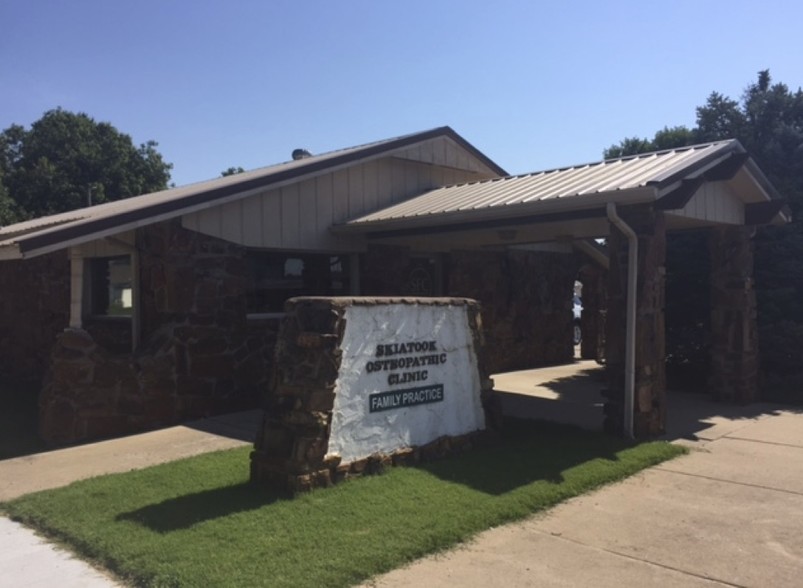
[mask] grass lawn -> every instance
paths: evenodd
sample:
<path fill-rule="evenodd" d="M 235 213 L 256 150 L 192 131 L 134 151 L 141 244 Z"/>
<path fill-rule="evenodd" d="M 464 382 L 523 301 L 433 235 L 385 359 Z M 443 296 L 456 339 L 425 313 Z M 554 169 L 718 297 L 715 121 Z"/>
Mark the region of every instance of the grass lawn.
<path fill-rule="evenodd" d="M 146 586 L 348 586 L 459 542 L 489 527 L 512 521 L 682 453 L 682 448 L 661 442 L 630 445 L 619 439 L 548 423 L 510 421 L 499 442 L 458 457 L 417 467 L 391 469 L 380 475 L 359 479 L 290 499 L 248 484 L 249 448 L 219 452 L 146 469 L 79 482 L 64 488 L 34 494 L 0 505 L 0 510 L 65 542 L 81 554 L 104 565 L 132 584 Z"/>

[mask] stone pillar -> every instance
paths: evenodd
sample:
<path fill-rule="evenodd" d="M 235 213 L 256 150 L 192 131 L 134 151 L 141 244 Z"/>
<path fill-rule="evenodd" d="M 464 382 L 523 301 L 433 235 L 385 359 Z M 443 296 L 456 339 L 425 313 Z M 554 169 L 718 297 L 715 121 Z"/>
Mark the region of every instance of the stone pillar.
<path fill-rule="evenodd" d="M 662 213 L 646 206 L 619 208 L 619 215 L 637 233 L 639 246 L 636 315 L 636 340 L 634 418 L 634 434 L 638 439 L 662 434 L 665 430 L 666 410 L 664 298 L 666 239 L 665 219 Z M 608 310 L 606 320 L 606 361 L 608 376 L 608 388 L 604 393 L 606 397 L 604 426 L 606 431 L 621 434 L 624 430 L 624 396 L 625 390 L 626 326 L 628 243 L 626 236 L 612 225 L 608 241 L 610 260 L 608 287 Z"/>
<path fill-rule="evenodd" d="M 276 350 L 276 361 L 262 423 L 251 458 L 251 481 L 296 493 L 382 470 L 386 466 L 417 463 L 464 451 L 483 441 L 485 426 L 497 426 L 500 414 L 492 383 L 484 366 L 482 324 L 477 301 L 457 298 L 397 298 L 299 297 L 288 300 Z M 438 351 L 434 355 L 412 350 L 420 341 L 408 336 L 421 331 Z M 423 402 L 417 395 L 428 387 L 440 391 L 440 399 Z M 425 385 L 406 384 L 397 380 L 418 373 Z M 369 408 L 372 396 L 392 399 L 385 406 Z M 444 323 L 435 332 L 431 318 L 433 314 L 444 317 Z M 399 344 L 388 357 L 373 350 Z M 423 362 L 425 371 L 414 371 Z M 427 409 L 414 404 L 433 404 Z M 463 333 L 465 339 L 449 333 Z"/>
<path fill-rule="evenodd" d="M 753 255 L 752 228 L 739 226 L 713 228 L 710 239 L 711 267 L 711 302 L 712 362 L 711 377 L 709 383 L 714 399 L 739 403 L 749 403 L 757 400 L 758 344 L 756 317 L 756 297 L 753 285 Z"/>
<path fill-rule="evenodd" d="M 604 269 L 594 266 L 585 266 L 580 270 L 579 279 L 583 284 L 582 301 L 583 309 L 581 317 L 581 325 L 582 339 L 580 347 L 581 358 L 585 360 L 598 360 L 600 348 L 599 344 L 604 326 L 602 315 L 606 302 L 606 273 Z"/>

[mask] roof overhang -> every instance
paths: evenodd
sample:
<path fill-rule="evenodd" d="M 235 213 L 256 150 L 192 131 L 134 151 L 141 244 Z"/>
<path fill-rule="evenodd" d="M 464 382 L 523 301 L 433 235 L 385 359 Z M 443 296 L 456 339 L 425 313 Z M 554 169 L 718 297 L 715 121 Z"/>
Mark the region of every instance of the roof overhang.
<path fill-rule="evenodd" d="M 483 233 L 487 236 L 493 229 L 524 228 L 529 225 L 550 227 L 544 234 L 544 240 L 560 233 L 572 239 L 607 235 L 606 210 L 608 202 L 619 205 L 652 204 L 659 210 L 670 212 L 681 222 L 671 225 L 676 228 L 713 225 L 717 222 L 692 218 L 682 222 L 683 209 L 704 184 L 730 183 L 738 173 L 739 190 L 727 190 L 738 195 L 744 210 L 745 224 L 782 224 L 789 221 L 789 213 L 777 192 L 738 141 L 732 140 L 677 151 L 682 154 L 697 149 L 701 154 L 678 156 L 679 163 L 670 162 L 662 168 L 660 163 L 638 162 L 638 157 L 647 159 L 648 155 L 602 162 L 596 167 L 568 168 L 539 174 L 554 176 L 555 194 L 545 192 L 538 183 L 528 192 L 527 177 L 503 178 L 460 187 L 463 191 L 452 197 L 445 189 L 434 190 L 408 202 L 332 227 L 334 233 L 361 234 L 370 239 L 415 242 L 419 247 L 424 236 L 435 241 L 440 234 Z M 586 173 L 588 179 L 580 183 L 587 192 L 561 194 L 560 173 L 567 175 Z M 633 176 L 644 171 L 648 167 L 649 178 L 637 187 L 626 187 Z M 613 167 L 619 164 L 624 171 L 633 160 L 643 168 L 620 173 Z M 613 182 L 603 169 L 609 165 L 619 182 Z M 507 192 L 498 186 L 508 179 L 514 180 Z M 533 238 L 534 232 L 519 230 L 522 239 Z M 589 187 L 613 187 L 588 192 Z M 577 221 L 598 219 L 596 224 Z M 512 187 L 520 179 L 523 187 Z M 659 152 L 654 157 L 666 156 L 667 152 Z M 459 201 L 462 193 L 466 202 Z M 418 198 L 422 204 L 416 207 Z"/>
<path fill-rule="evenodd" d="M 352 165 L 377 159 L 442 136 L 457 144 L 482 164 L 492 174 L 505 175 L 506 171 L 449 127 L 445 126 L 423 132 L 311 157 L 307 160 L 289 162 L 272 167 L 119 201 L 21 223 L 0 231 L 0 260 L 29 258 L 170 219 L 257 194 L 267 189 L 273 189 L 346 168 Z"/>
<path fill-rule="evenodd" d="M 334 226 L 332 230 L 339 233 L 361 233 L 370 238 L 382 239 L 432 234 L 439 234 L 495 228 L 517 227 L 532 224 L 540 224 L 599 218 L 603 220 L 606 216 L 605 206 L 608 201 L 623 205 L 641 204 L 655 201 L 655 189 L 648 187 L 612 193 L 608 197 L 598 194 L 579 196 L 566 200 L 538 201 L 504 209 L 468 209 L 450 213 L 356 224 L 345 224 Z"/>

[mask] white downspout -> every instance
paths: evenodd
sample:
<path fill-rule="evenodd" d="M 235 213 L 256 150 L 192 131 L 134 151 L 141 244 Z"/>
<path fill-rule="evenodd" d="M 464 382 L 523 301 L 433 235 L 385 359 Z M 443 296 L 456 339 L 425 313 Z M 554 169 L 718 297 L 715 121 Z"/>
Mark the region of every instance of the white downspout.
<path fill-rule="evenodd" d="M 626 224 L 622 218 L 618 216 L 615 203 L 609 202 L 606 208 L 608 219 L 628 238 L 628 264 L 626 310 L 625 384 L 624 413 L 624 426 L 626 435 L 630 438 L 634 438 L 634 414 L 635 380 L 636 306 L 638 267 L 638 239 L 636 234 L 630 226 Z"/>

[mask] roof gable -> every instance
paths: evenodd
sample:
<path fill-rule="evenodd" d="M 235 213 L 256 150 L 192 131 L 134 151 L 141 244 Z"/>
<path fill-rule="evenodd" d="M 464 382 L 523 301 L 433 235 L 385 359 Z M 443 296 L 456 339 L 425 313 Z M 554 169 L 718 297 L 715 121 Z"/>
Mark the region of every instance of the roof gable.
<path fill-rule="evenodd" d="M 338 230 L 364 232 L 406 230 L 410 228 L 435 227 L 518 217 L 525 215 L 562 213 L 604 207 L 607 201 L 622 203 L 653 202 L 676 193 L 687 181 L 708 179 L 706 174 L 729 166 L 735 158 L 739 164 L 733 173 L 745 167 L 753 173 L 753 186 L 768 200 L 777 195 L 753 162 L 746 158 L 744 149 L 737 140 L 726 140 L 687 147 L 643 154 L 516 176 L 510 176 L 440 188 L 383 210 L 354 219 L 342 226 Z"/>
<path fill-rule="evenodd" d="M 410 151 L 414 146 L 438 137 L 446 137 L 461 147 L 478 166 L 495 175 L 504 174 L 504 170 L 474 147 L 449 127 L 440 127 L 435 129 L 308 157 L 220 178 L 40 218 L 0 228 L 0 259 L 26 257 L 37 255 L 140 226 L 176 217 L 187 213 L 249 196 L 262 189 L 280 186 L 361 162 L 398 153 L 406 157 L 415 156 Z"/>

